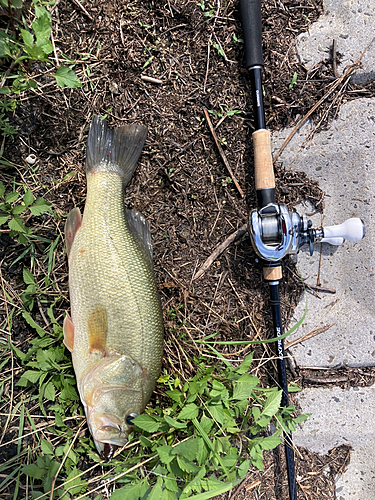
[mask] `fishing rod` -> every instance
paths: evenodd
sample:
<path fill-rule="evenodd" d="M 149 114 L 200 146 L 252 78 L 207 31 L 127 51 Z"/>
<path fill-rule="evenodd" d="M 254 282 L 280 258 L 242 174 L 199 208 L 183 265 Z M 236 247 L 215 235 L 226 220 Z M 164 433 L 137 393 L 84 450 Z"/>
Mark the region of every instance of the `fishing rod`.
<path fill-rule="evenodd" d="M 313 229 L 312 224 L 306 217 L 290 211 L 286 205 L 275 203 L 275 180 L 271 148 L 270 132 L 266 128 L 263 100 L 262 71 L 264 64 L 262 46 L 261 0 L 239 0 L 240 18 L 243 32 L 245 53 L 245 65 L 250 77 L 254 114 L 255 130 L 252 135 L 254 155 L 254 172 L 258 209 L 252 210 L 249 216 L 249 233 L 255 253 L 263 260 L 263 276 L 269 285 L 274 332 L 278 338 L 277 346 L 279 381 L 282 392 L 281 407 L 289 406 L 288 390 L 283 339 L 279 338 L 283 333 L 279 293 L 279 284 L 282 278 L 281 259 L 286 255 L 296 253 L 302 245 L 308 244 L 312 255 L 314 242 L 324 242 L 334 245 L 341 245 L 345 240 L 358 241 L 363 238 L 365 231 L 363 222 L 358 218 L 349 219 L 340 225 Z M 284 432 L 286 460 L 290 500 L 297 500 L 294 459 L 291 435 Z"/>

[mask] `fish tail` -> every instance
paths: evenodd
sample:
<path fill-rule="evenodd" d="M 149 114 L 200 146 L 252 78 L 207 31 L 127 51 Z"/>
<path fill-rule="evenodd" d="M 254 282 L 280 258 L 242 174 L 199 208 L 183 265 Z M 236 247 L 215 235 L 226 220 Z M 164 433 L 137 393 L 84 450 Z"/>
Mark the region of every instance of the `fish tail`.
<path fill-rule="evenodd" d="M 120 126 L 113 131 L 108 128 L 106 121 L 96 114 L 91 121 L 87 142 L 86 165 L 86 174 L 95 171 L 116 172 L 122 179 L 125 186 L 128 183 L 132 175 L 141 152 L 147 135 L 147 127 L 143 125 L 133 124 Z"/>

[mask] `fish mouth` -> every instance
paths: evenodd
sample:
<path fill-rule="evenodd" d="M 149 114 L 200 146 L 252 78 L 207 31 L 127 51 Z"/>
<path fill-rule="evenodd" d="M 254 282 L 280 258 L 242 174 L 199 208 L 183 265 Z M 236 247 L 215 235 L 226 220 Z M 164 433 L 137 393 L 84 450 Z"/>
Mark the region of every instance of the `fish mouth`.
<path fill-rule="evenodd" d="M 115 452 L 119 447 L 118 445 L 114 445 L 110 443 L 103 443 L 104 445 L 103 449 L 100 453 L 100 456 L 109 463 L 113 457 Z"/>
<path fill-rule="evenodd" d="M 109 462 L 110 462 L 114 455 L 117 450 L 126 444 L 127 441 L 120 443 L 122 444 L 117 444 L 110 442 L 105 442 L 97 441 L 94 437 L 94 442 L 97 450 L 101 458 Z"/>

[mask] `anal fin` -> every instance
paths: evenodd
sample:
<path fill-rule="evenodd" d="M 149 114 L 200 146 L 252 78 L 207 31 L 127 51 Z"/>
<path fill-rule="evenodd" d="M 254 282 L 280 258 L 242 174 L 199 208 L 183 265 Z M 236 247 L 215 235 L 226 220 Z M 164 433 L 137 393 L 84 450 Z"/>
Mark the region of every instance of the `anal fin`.
<path fill-rule="evenodd" d="M 64 344 L 70 352 L 73 352 L 74 344 L 74 326 L 70 316 L 67 312 L 63 323 L 63 330 L 64 338 L 63 342 Z"/>
<path fill-rule="evenodd" d="M 70 251 L 73 244 L 74 239 L 77 232 L 81 226 L 82 218 L 80 210 L 76 207 L 70 211 L 65 224 L 65 242 L 68 256 L 69 258 Z"/>

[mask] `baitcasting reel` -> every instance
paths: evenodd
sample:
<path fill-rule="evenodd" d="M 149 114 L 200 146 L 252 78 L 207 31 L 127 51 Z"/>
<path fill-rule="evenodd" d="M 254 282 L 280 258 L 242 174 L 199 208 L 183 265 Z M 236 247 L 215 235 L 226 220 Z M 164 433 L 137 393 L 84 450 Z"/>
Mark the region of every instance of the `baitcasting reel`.
<path fill-rule="evenodd" d="M 311 256 L 313 253 L 313 244 L 317 242 L 324 242 L 337 246 L 342 244 L 345 239 L 352 241 L 358 241 L 362 239 L 365 233 L 365 227 L 362 221 L 358 218 L 352 218 L 339 225 L 313 229 L 311 220 L 310 222 L 304 214 L 301 218 L 297 213 L 289 211 L 286 205 L 280 204 L 270 203 L 259 210 L 254 210 L 250 213 L 249 220 L 249 232 L 254 249 L 260 258 L 269 262 L 276 262 L 282 259 L 285 255 L 296 253 L 302 245 L 309 244 Z"/>

